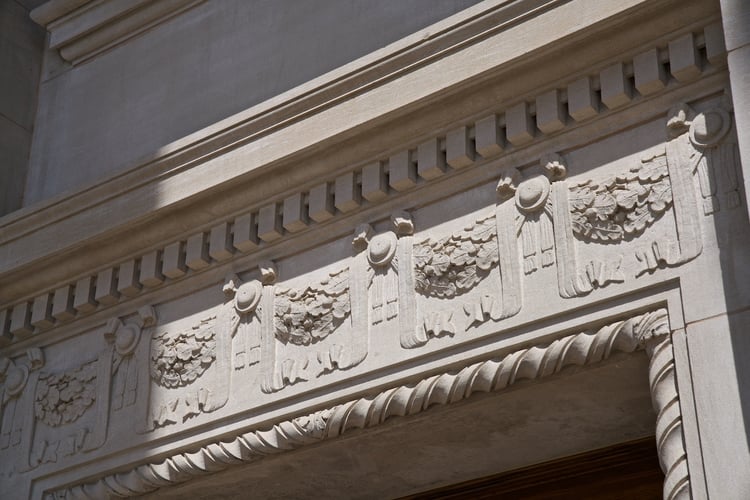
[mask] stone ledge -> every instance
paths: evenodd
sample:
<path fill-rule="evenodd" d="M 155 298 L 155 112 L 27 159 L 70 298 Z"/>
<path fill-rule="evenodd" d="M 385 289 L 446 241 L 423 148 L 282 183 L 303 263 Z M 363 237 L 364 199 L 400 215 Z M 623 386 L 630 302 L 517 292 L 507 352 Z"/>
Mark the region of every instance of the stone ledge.
<path fill-rule="evenodd" d="M 563 80 L 555 88 L 541 92 L 537 96 L 499 109 L 473 122 L 456 124 L 446 132 L 385 157 L 377 157 L 351 171 L 325 181 L 227 220 L 215 220 L 213 226 L 102 270 L 94 275 L 84 276 L 0 311 L 0 345 L 25 338 L 54 326 L 55 322 L 65 322 L 99 309 L 129 300 L 151 289 L 219 265 L 225 261 L 265 249 L 271 245 L 285 244 L 289 237 L 333 219 L 342 219 L 368 205 L 376 205 L 433 182 L 452 170 L 460 171 L 515 152 L 576 124 L 609 112 L 615 112 L 660 92 L 665 92 L 685 84 L 674 75 L 683 68 L 672 61 L 683 56 L 681 52 L 657 46 L 636 56 L 633 60 L 603 65 L 601 70 L 569 81 Z M 718 51 L 701 31 L 680 36 L 677 40 L 690 42 L 683 52 L 690 54 L 713 54 Z M 650 81 L 662 82 L 658 91 L 641 89 Z M 697 67 L 710 68 L 710 61 L 697 59 L 690 63 Z M 645 55 L 653 60 L 651 66 L 640 65 Z M 560 126 L 546 129 L 550 122 L 559 122 Z M 578 114 L 581 109 L 590 109 L 590 113 Z M 665 68 L 670 68 L 673 76 L 669 78 Z M 14 315 L 25 318 L 11 322 Z M 655 73 L 651 70 L 654 65 L 661 70 Z M 614 102 L 607 98 L 620 95 Z M 699 74 L 708 76 L 710 69 Z"/>
<path fill-rule="evenodd" d="M 50 32 L 49 47 L 58 50 L 62 58 L 75 65 L 82 63 L 140 33 L 201 2 L 203 0 L 162 0 L 155 2 L 148 0 L 130 0 L 126 2 L 116 2 L 105 0 L 52 0 L 31 11 L 31 18 Z"/>
<path fill-rule="evenodd" d="M 411 38 L 405 46 L 399 45 L 395 60 L 382 55 L 367 59 L 367 71 L 358 74 L 354 66 L 335 71 L 336 86 L 329 88 L 317 81 L 171 145 L 122 174 L 78 192 L 22 210 L 0 220 L 2 229 L 0 257 L 3 290 L 16 300 L 34 291 L 19 291 L 23 278 L 33 267 L 36 278 L 55 284 L 68 279 L 61 267 L 52 263 L 64 257 L 68 271 L 102 267 L 135 251 L 155 245 L 157 239 L 178 237 L 186 227 L 206 224 L 207 209 L 189 206 L 223 191 L 248 187 L 240 207 L 238 197 L 226 198 L 222 205 L 211 208 L 216 217 L 243 211 L 249 197 L 258 199 L 284 190 L 285 183 L 272 183 L 267 174 L 271 168 L 279 175 L 290 175 L 290 183 L 301 184 L 332 170 L 319 157 L 297 170 L 291 163 L 358 135 L 366 138 L 372 155 L 379 147 L 367 131 L 389 120 L 421 120 L 419 127 L 430 127 L 428 119 L 414 118 L 413 109 L 447 97 L 469 84 L 484 84 L 502 72 L 514 70 L 514 87 L 536 88 L 547 75 L 534 74 L 522 82 L 515 61 L 521 56 L 540 65 L 543 57 L 558 65 L 560 58 L 549 55 L 550 50 L 560 50 L 561 42 L 552 43 L 545 23 L 563 13 L 538 6 L 534 13 L 493 11 L 489 18 L 480 16 L 482 9 L 473 10 L 469 19 L 461 18 L 460 34 L 444 23 L 427 48 Z M 597 2 L 591 13 L 593 24 L 584 30 L 578 22 L 568 25 L 569 41 L 579 43 L 581 51 L 570 63 L 581 72 L 585 57 L 595 61 L 611 56 L 611 46 L 581 43 L 581 38 L 602 35 L 629 14 L 628 5 L 605 6 Z M 660 15 L 671 15 L 666 1 L 649 3 L 648 8 L 636 9 L 639 16 L 650 16 L 649 26 L 641 25 L 637 36 L 664 36 L 662 27 L 655 24 Z M 711 16 L 711 9 L 698 5 L 681 10 L 685 27 L 699 18 L 703 24 Z M 516 53 L 507 53 L 508 42 L 522 32 L 531 39 Z M 105 259 L 88 254 L 85 262 L 75 262 L 83 245 L 109 255 Z M 622 45 L 637 33 L 613 32 Z M 544 35 L 536 41 L 529 29 L 518 30 L 520 21 Z M 172 221 L 154 233 L 154 220 L 166 218 Z M 360 143 L 349 155 L 364 154 Z M 361 160 L 341 159 L 352 166 Z M 420 133 L 413 123 L 410 134 Z M 471 39 L 471 45 L 461 41 L 462 37 Z M 567 4 L 558 7 L 573 12 Z M 111 242 L 117 240 L 116 252 Z"/>

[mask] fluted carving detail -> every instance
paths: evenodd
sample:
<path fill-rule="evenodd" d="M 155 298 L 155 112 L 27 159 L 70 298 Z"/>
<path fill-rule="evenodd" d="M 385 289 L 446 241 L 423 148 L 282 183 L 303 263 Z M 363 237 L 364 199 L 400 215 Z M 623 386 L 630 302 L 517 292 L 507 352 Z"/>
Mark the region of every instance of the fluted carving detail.
<path fill-rule="evenodd" d="M 415 383 L 389 389 L 374 396 L 359 399 L 275 425 L 270 430 L 249 432 L 231 440 L 212 443 L 195 452 L 177 454 L 157 464 L 146 464 L 124 473 L 109 475 L 94 482 L 76 486 L 50 494 L 49 498 L 94 499 L 135 496 L 229 468 L 233 465 L 251 462 L 267 455 L 276 454 L 341 435 L 352 430 L 376 426 L 392 417 L 418 414 L 432 406 L 449 404 L 463 400 L 475 393 L 500 391 L 522 380 L 537 380 L 553 375 L 570 366 L 581 366 L 601 362 L 617 352 L 630 353 L 645 345 L 648 350 L 654 349 L 652 339 L 660 339 L 653 354 L 659 357 L 660 347 L 665 341 L 670 354 L 667 379 L 654 367 L 661 366 L 661 357 L 651 364 L 652 388 L 661 391 L 654 398 L 661 408 L 667 408 L 670 402 L 676 400 L 670 342 L 668 337 L 656 332 L 669 331 L 666 310 L 659 310 L 614 323 L 593 331 L 566 336 L 545 346 L 523 349 L 499 358 L 475 363 L 460 370 L 432 376 Z M 660 454 L 671 452 L 673 427 L 659 428 L 657 423 L 657 437 L 665 436 L 664 443 L 659 442 Z M 659 422 L 668 423 L 666 413 L 659 412 Z M 679 404 L 672 404 L 676 411 L 679 420 Z M 677 452 L 675 464 L 681 459 Z M 684 446 L 681 457 L 684 463 Z"/>
<path fill-rule="evenodd" d="M 675 369 L 673 349 L 670 332 L 666 319 L 666 311 L 664 320 L 655 317 L 653 322 L 640 332 L 639 342 L 644 345 L 649 358 L 649 381 L 654 409 L 657 413 L 656 430 L 656 437 L 660 466 L 665 475 L 663 494 L 664 500 L 686 500 L 691 498 L 689 476 Z"/>

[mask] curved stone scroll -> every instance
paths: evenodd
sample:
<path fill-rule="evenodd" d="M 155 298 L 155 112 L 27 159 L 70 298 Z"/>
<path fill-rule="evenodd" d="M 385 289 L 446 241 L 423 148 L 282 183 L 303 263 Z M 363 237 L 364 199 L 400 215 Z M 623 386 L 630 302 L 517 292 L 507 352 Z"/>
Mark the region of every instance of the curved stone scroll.
<path fill-rule="evenodd" d="M 446 405 L 461 401 L 478 392 L 498 392 L 522 380 L 539 380 L 555 374 L 568 367 L 594 364 L 607 359 L 617 352 L 631 353 L 644 345 L 651 359 L 649 372 L 653 398 L 659 413 L 657 420 L 658 449 L 667 478 L 665 485 L 665 499 L 676 499 L 689 492 L 689 486 L 674 375 L 667 312 L 663 309 L 613 323 L 594 331 L 566 336 L 547 345 L 518 350 L 503 357 L 475 363 L 458 370 L 432 376 L 415 383 L 392 388 L 373 396 L 358 399 L 301 417 L 279 423 L 266 430 L 251 431 L 230 439 L 213 443 L 192 452 L 179 453 L 161 462 L 142 465 L 126 472 L 109 475 L 93 482 L 78 485 L 46 494 L 47 499 L 96 499 L 111 496 L 126 497 L 139 495 L 227 469 L 235 465 L 247 463 L 342 435 L 352 430 L 374 427 L 391 418 L 418 414 L 435 405 Z"/>

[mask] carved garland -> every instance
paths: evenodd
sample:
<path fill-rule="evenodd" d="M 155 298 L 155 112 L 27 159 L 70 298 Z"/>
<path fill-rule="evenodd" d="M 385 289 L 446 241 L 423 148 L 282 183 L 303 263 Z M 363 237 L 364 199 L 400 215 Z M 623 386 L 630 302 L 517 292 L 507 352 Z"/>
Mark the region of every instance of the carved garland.
<path fill-rule="evenodd" d="M 537 380 L 553 375 L 570 366 L 581 366 L 601 362 L 617 352 L 629 353 L 644 347 L 650 358 L 649 374 L 653 403 L 657 413 L 656 438 L 662 468 L 665 473 L 664 498 L 668 500 L 688 497 L 690 488 L 667 311 L 661 309 L 602 327 L 596 331 L 571 335 L 554 341 L 546 346 L 519 350 L 504 357 L 472 364 L 462 369 L 433 376 L 412 384 L 396 387 L 377 394 L 277 424 L 268 430 L 248 432 L 231 440 L 212 443 L 194 452 L 177 454 L 159 463 L 142 465 L 128 472 L 110 475 L 93 482 L 70 487 L 45 495 L 49 499 L 94 499 L 112 496 L 127 497 L 144 494 L 160 488 L 185 482 L 193 478 L 224 470 L 233 465 L 251 462 L 270 454 L 275 454 L 341 435 L 351 430 L 377 426 L 392 417 L 418 414 L 437 404 L 444 405 L 464 400 L 477 392 L 498 392 L 522 380 Z"/>

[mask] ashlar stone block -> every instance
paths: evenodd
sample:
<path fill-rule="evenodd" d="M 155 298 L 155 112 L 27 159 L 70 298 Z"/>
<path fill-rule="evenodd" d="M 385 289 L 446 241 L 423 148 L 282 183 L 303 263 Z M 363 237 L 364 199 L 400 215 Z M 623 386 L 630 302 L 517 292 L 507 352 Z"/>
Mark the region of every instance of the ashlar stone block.
<path fill-rule="evenodd" d="M 283 237 L 283 230 L 281 218 L 281 215 L 276 204 L 272 204 L 261 208 L 258 215 L 258 237 L 265 242 L 271 242 Z"/>
<path fill-rule="evenodd" d="M 332 218 L 335 213 L 332 190 L 328 183 L 323 183 L 312 188 L 309 193 L 308 206 L 308 210 L 309 218 L 317 222 L 324 222 Z"/>
<path fill-rule="evenodd" d="M 537 126 L 543 133 L 548 134 L 560 130 L 565 127 L 565 114 L 559 92 L 556 88 L 538 96 L 535 103 L 536 107 L 536 118 Z"/>
<path fill-rule="evenodd" d="M 164 280 L 164 276 L 162 272 L 162 255 L 161 251 L 155 250 L 144 255 L 141 260 L 140 271 L 140 275 L 139 279 L 140 283 L 147 287 L 154 287 L 160 285 Z"/>
<path fill-rule="evenodd" d="M 191 269 L 195 270 L 199 270 L 209 266 L 210 262 L 210 257 L 208 251 L 208 241 L 205 233 L 201 232 L 191 236 L 187 239 L 186 248 L 186 266 Z"/>
<path fill-rule="evenodd" d="M 410 150 L 406 150 L 389 157 L 389 183 L 391 187 L 397 191 L 404 191 L 412 188 L 416 186 L 417 173 L 415 163 L 410 159 Z"/>
<path fill-rule="evenodd" d="M 362 195 L 367 201 L 374 202 L 387 198 L 388 194 L 388 185 L 383 162 L 378 161 L 364 166 L 362 170 Z"/>
<path fill-rule="evenodd" d="M 10 344 L 12 340 L 13 336 L 10 332 L 10 311 L 6 309 L 4 310 L 0 310 L 0 345 L 4 346 Z"/>
<path fill-rule="evenodd" d="M 97 307 L 97 303 L 94 296 L 94 288 L 95 283 L 93 277 L 86 277 L 78 280 L 75 287 L 74 308 L 81 313 L 86 313 L 94 311 Z"/>
<path fill-rule="evenodd" d="M 12 312 L 10 329 L 10 333 L 15 337 L 21 339 L 30 336 L 33 332 L 33 327 L 30 322 L 31 318 L 31 303 L 22 303 L 14 306 Z"/>
<path fill-rule="evenodd" d="M 233 255 L 233 250 L 231 238 L 231 233 L 228 222 L 224 222 L 211 228 L 209 239 L 209 256 L 217 261 L 224 261 L 230 259 Z"/>
<path fill-rule="evenodd" d="M 534 127 L 529 113 L 528 104 L 525 102 L 521 102 L 505 110 L 506 128 L 506 135 L 508 142 L 516 146 L 525 144 L 534 139 Z"/>
<path fill-rule="evenodd" d="M 290 232 L 298 232 L 308 227 L 308 216 L 302 193 L 296 193 L 286 198 L 283 203 L 283 227 Z"/>
<path fill-rule="evenodd" d="M 256 249 L 259 245 L 259 241 L 257 233 L 257 221 L 255 212 L 236 217 L 234 223 L 233 246 L 243 252 L 249 252 Z"/>
<path fill-rule="evenodd" d="M 670 70 L 672 74 L 678 81 L 683 82 L 690 81 L 700 76 L 701 72 L 699 56 L 695 44 L 693 33 L 688 33 L 668 43 L 669 48 Z"/>
<path fill-rule="evenodd" d="M 593 117 L 597 115 L 599 110 L 599 103 L 598 98 L 592 84 L 590 77 L 586 77 L 575 81 L 568 85 L 567 89 L 568 105 L 568 113 L 575 121 L 582 121 Z"/>
<path fill-rule="evenodd" d="M 625 73 L 625 66 L 621 63 L 616 63 L 606 68 L 600 72 L 601 100 L 609 109 L 614 109 L 622 106 L 630 102 L 632 98 L 632 85 Z"/>
<path fill-rule="evenodd" d="M 178 278 L 184 275 L 187 271 L 185 261 L 185 251 L 183 243 L 178 241 L 165 246 L 163 253 L 162 272 L 164 275 L 170 278 Z"/>
<path fill-rule="evenodd" d="M 708 26 L 704 29 L 705 47 L 707 59 L 709 63 L 714 65 L 720 63 L 726 59 L 726 50 L 724 37 L 724 33 L 722 27 L 721 22 L 717 22 Z"/>
<path fill-rule="evenodd" d="M 353 171 L 339 176 L 335 180 L 334 193 L 335 207 L 342 212 L 346 213 L 357 209 L 361 203 L 361 194 Z"/>
<path fill-rule="evenodd" d="M 458 169 L 467 167 L 473 164 L 475 159 L 473 142 L 470 136 L 469 127 L 463 126 L 456 129 L 449 131 L 446 138 L 446 161 L 452 167 Z"/>
<path fill-rule="evenodd" d="M 442 176 L 446 170 L 446 166 L 445 155 L 441 149 L 439 140 L 435 137 L 417 146 L 417 171 L 420 177 L 429 180 Z"/>
<path fill-rule="evenodd" d="M 649 51 L 636 55 L 633 62 L 635 81 L 635 86 L 639 93 L 643 95 L 647 95 L 652 94 L 661 90 L 665 87 L 668 79 L 664 65 L 660 63 L 658 50 L 654 48 Z"/>
<path fill-rule="evenodd" d="M 73 306 L 73 285 L 66 285 L 55 290 L 53 300 L 52 316 L 59 321 L 67 321 L 72 320 L 75 316 L 75 310 Z"/>
<path fill-rule="evenodd" d="M 117 280 L 115 268 L 107 268 L 97 274 L 95 295 L 94 297 L 97 302 L 104 305 L 112 305 L 118 302 L 120 294 L 117 290 Z"/>
<path fill-rule="evenodd" d="M 140 292 L 141 286 L 139 279 L 139 269 L 140 263 L 137 259 L 132 259 L 120 264 L 118 271 L 118 291 L 119 293 L 128 297 L 134 297 Z"/>
<path fill-rule="evenodd" d="M 482 157 L 487 158 L 497 155 L 503 151 L 503 138 L 501 132 L 499 121 L 497 115 L 493 114 L 479 120 L 475 124 L 475 149 Z"/>
<path fill-rule="evenodd" d="M 41 329 L 46 329 L 51 328 L 54 324 L 54 318 L 52 314 L 53 297 L 52 294 L 42 294 L 34 299 L 32 308 L 31 325 Z"/>

